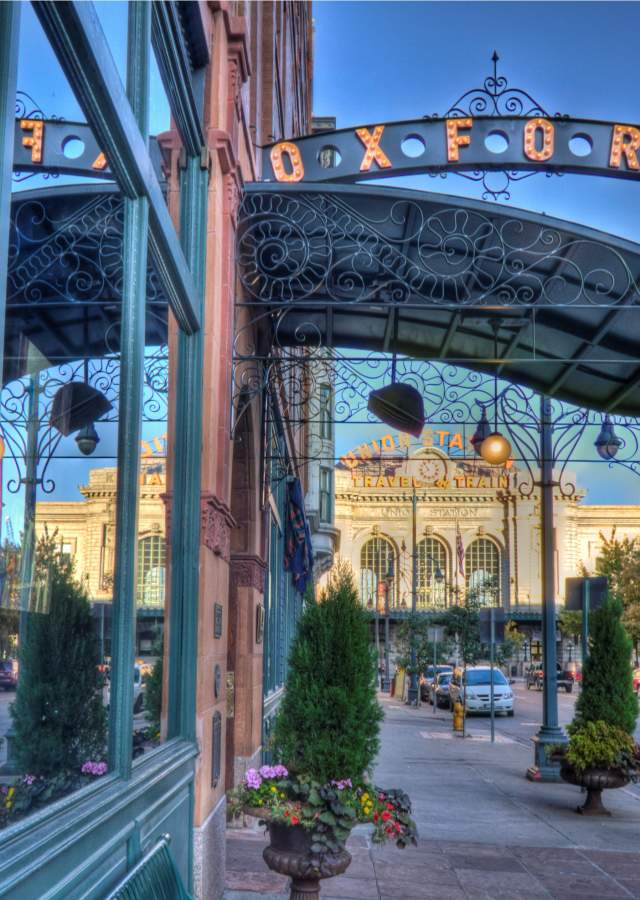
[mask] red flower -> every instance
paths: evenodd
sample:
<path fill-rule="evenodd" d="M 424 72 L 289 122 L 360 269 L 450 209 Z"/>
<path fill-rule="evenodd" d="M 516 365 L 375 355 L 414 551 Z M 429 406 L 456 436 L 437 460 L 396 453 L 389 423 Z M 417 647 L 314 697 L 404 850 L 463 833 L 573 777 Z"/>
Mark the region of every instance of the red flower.
<path fill-rule="evenodd" d="M 388 811 L 393 811 L 394 808 L 392 804 L 391 803 L 387 803 L 386 807 Z"/>
<path fill-rule="evenodd" d="M 296 825 L 299 824 L 299 818 L 295 815 L 294 814 L 291 818 L 291 823 L 292 825 Z"/>
<path fill-rule="evenodd" d="M 287 810 L 284 811 L 284 816 L 287 817 L 290 815 L 289 811 Z"/>
<path fill-rule="evenodd" d="M 387 834 L 391 835 L 391 833 L 392 835 L 394 830 L 392 826 L 388 826 L 385 830 Z"/>
<path fill-rule="evenodd" d="M 381 792 L 378 796 L 378 798 L 380 801 L 384 801 L 385 799 L 385 795 L 382 793 Z"/>
<path fill-rule="evenodd" d="M 399 832 L 401 831 L 401 823 L 398 821 L 396 821 L 395 824 L 396 831 Z"/>
<path fill-rule="evenodd" d="M 386 810 L 382 813 L 382 817 L 383 821 L 387 821 L 391 818 L 391 814 L 387 811 Z"/>
<path fill-rule="evenodd" d="M 373 818 L 374 823 L 377 823 L 379 818 L 379 816 L 378 812 L 375 812 Z"/>

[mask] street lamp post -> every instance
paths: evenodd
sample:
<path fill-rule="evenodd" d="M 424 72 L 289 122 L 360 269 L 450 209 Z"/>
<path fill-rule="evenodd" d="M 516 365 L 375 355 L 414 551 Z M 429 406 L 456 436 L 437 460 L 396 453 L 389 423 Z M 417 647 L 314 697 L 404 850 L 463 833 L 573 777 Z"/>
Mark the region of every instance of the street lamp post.
<path fill-rule="evenodd" d="M 417 608 L 417 538 L 416 534 L 417 506 L 417 499 L 415 487 L 412 492 L 412 579 L 411 612 L 414 624 Z M 417 659 L 415 635 L 415 627 L 412 625 L 410 637 L 410 650 L 411 672 L 410 685 L 408 693 L 408 701 L 410 706 L 417 706 L 418 702 L 418 690 Z"/>
<path fill-rule="evenodd" d="M 559 766 L 548 758 L 548 746 L 566 742 L 566 736 L 558 724 L 556 653 L 556 624 L 554 556 L 554 497 L 552 433 L 553 429 L 551 400 L 543 395 L 540 400 L 541 527 L 542 543 L 542 580 L 543 672 L 543 723 L 534 740 L 535 748 L 534 765 L 528 769 L 527 776 L 533 781 L 560 781 Z"/>

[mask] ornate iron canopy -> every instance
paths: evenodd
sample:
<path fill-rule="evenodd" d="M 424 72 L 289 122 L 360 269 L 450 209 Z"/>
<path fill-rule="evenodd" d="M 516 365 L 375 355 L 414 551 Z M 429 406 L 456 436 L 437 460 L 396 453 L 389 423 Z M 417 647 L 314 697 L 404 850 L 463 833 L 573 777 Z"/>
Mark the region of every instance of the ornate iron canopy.
<path fill-rule="evenodd" d="M 246 308 L 236 348 L 246 345 L 244 335 L 263 325 L 267 360 L 274 346 L 350 347 L 458 363 L 475 370 L 499 373 L 500 377 L 584 407 L 631 415 L 640 413 L 640 355 L 638 346 L 640 246 L 579 225 L 489 203 L 420 192 L 361 185 L 255 184 L 247 187 L 239 220 L 237 254 L 244 294 L 238 305 Z M 250 340 L 251 355 L 238 349 L 236 361 L 255 359 L 255 347 Z"/>

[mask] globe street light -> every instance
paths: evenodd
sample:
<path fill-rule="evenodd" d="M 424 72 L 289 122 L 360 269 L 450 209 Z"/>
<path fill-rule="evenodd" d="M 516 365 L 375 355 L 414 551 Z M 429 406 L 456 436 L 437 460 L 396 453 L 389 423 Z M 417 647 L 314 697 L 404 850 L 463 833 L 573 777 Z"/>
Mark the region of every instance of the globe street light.
<path fill-rule="evenodd" d="M 609 415 L 605 414 L 601 429 L 594 443 L 598 453 L 603 460 L 612 460 L 616 455 L 623 442 L 615 433 L 613 424 L 610 419 Z"/>

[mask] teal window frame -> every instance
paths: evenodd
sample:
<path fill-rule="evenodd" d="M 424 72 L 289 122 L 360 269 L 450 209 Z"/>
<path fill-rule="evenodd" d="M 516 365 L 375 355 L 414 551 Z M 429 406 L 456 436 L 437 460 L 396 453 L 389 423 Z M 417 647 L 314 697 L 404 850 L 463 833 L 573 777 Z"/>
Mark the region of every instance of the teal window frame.
<path fill-rule="evenodd" d="M 127 88 L 123 85 L 92 2 L 49 3 L 33 0 L 32 6 L 92 130 L 105 153 L 125 201 L 118 482 L 116 527 L 109 752 L 110 772 L 99 781 L 14 824 L 0 835 L 0 891 L 16 889 L 42 859 L 44 839 L 50 861 L 62 858 L 74 836 L 80 841 L 109 816 L 125 808 L 131 811 L 126 840 L 131 864 L 137 840 L 133 822 L 155 778 L 182 785 L 193 783 L 193 760 L 197 754 L 195 712 L 202 426 L 201 421 L 203 344 L 201 328 L 205 277 L 206 221 L 209 158 L 202 125 L 202 104 L 197 102 L 175 3 L 129 3 Z M 178 330 L 175 376 L 175 427 L 171 545 L 171 596 L 167 743 L 132 762 L 133 688 L 130 673 L 133 667 L 136 612 L 137 503 L 127 503 L 125 497 L 138 496 L 147 248 L 166 290 Z M 0 3 L 0 224 L 0 353 L 3 353 L 20 3 Z M 180 234 L 174 227 L 148 153 L 149 62 L 152 45 L 185 150 L 180 177 Z M 82 885 L 88 869 L 66 878 L 63 891 Z M 55 876 L 57 861 L 49 869 L 47 886 Z M 192 869 L 189 846 L 189 878 Z"/>

